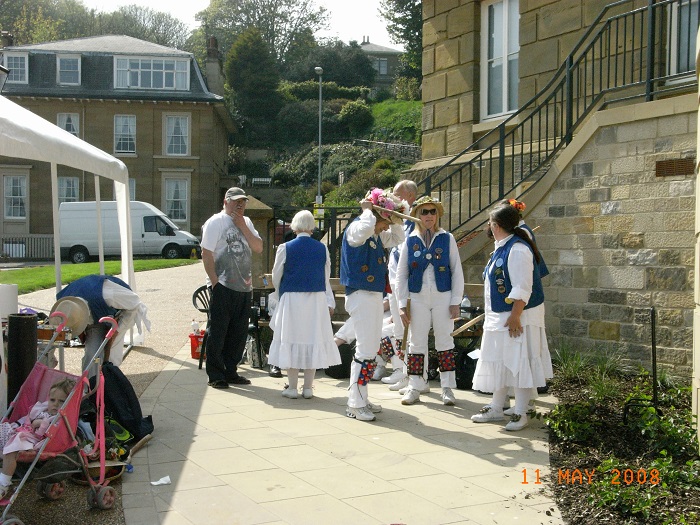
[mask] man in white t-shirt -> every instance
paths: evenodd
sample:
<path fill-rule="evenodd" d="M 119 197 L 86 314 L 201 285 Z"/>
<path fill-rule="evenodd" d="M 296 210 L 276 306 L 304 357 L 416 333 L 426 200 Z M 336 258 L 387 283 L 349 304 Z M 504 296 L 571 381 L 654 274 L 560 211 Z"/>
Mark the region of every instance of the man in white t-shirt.
<path fill-rule="evenodd" d="M 206 350 L 207 355 L 206 368 L 209 380 L 208 385 L 218 389 L 228 388 L 229 384 L 242 385 L 250 384 L 250 380 L 237 374 L 237 366 L 243 354 L 247 337 L 252 298 L 252 276 L 251 271 L 252 253 L 262 253 L 263 243 L 250 218 L 244 216 L 248 197 L 243 189 L 234 187 L 226 191 L 222 211 L 209 218 L 204 225 L 201 244 L 203 262 L 212 294 L 210 306 L 210 324 Z"/>

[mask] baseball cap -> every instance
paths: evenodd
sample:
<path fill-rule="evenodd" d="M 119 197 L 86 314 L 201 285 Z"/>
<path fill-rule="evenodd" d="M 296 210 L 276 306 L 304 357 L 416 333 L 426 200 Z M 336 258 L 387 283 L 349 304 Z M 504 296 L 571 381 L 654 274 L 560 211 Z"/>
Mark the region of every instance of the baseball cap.
<path fill-rule="evenodd" d="M 249 198 L 243 189 L 237 187 L 233 187 L 228 189 L 225 195 L 225 200 L 228 201 L 236 200 L 240 199 L 244 199 L 248 200 Z"/>

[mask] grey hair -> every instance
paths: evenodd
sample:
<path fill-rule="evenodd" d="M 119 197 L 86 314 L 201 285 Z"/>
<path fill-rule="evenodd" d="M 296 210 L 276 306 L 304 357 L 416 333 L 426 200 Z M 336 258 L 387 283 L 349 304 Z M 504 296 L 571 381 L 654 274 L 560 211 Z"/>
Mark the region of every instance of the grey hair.
<path fill-rule="evenodd" d="M 414 196 L 417 196 L 418 190 L 417 184 L 413 181 L 408 179 L 404 179 L 397 182 L 394 188 L 394 194 L 398 190 L 403 189 Z"/>
<path fill-rule="evenodd" d="M 315 226 L 315 221 L 313 216 L 311 212 L 307 210 L 303 210 L 294 215 L 290 226 L 293 231 L 297 233 L 300 232 L 310 232 L 314 230 Z"/>

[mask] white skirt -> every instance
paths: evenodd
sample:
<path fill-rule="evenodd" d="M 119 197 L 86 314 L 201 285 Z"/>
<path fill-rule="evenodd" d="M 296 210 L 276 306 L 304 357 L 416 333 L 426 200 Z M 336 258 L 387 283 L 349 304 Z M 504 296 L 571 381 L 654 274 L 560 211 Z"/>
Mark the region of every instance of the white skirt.
<path fill-rule="evenodd" d="M 553 377 L 551 359 L 544 327 L 531 326 L 525 326 L 522 335 L 516 338 L 510 338 L 508 330 L 485 330 L 481 342 L 481 354 L 477 362 L 473 380 L 473 389 L 485 392 L 493 392 L 504 387 L 525 388 L 542 387 L 546 385 L 546 380 Z"/>
<path fill-rule="evenodd" d="M 273 339 L 270 346 L 268 362 L 283 369 L 321 369 L 341 363 L 340 355 L 334 340 L 334 336 L 325 292 L 288 292 L 283 294 L 271 318 L 270 327 L 273 331 Z"/>

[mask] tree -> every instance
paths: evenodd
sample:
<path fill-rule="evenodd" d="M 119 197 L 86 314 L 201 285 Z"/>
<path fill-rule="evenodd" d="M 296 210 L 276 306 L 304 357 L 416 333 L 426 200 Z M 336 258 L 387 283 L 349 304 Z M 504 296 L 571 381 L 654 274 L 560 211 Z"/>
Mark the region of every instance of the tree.
<path fill-rule="evenodd" d="M 277 90 L 279 83 L 279 75 L 276 62 L 267 44 L 264 40 L 259 30 L 251 28 L 240 34 L 233 44 L 227 56 L 224 69 L 228 85 L 233 91 L 233 102 L 244 118 L 244 123 L 248 125 L 249 136 L 250 140 L 257 140 L 271 125 L 280 107 L 280 102 Z"/>
<path fill-rule="evenodd" d="M 380 14 L 387 22 L 387 30 L 394 41 L 405 45 L 406 52 L 402 61 L 399 76 L 411 77 L 420 79 L 422 74 L 422 0 L 381 0 L 380 9 Z"/>
<path fill-rule="evenodd" d="M 196 17 L 202 24 L 207 36 L 212 35 L 217 37 L 221 50 L 226 54 L 235 38 L 249 28 L 257 28 L 263 39 L 268 45 L 275 59 L 281 64 L 285 63 L 293 43 L 303 37 L 304 32 L 310 31 L 312 35 L 327 24 L 326 8 L 316 7 L 313 0 L 212 0 L 209 8 L 198 13 Z"/>
<path fill-rule="evenodd" d="M 351 42 L 349 46 L 340 41 L 333 41 L 328 44 L 314 47 L 304 59 L 298 61 L 289 68 L 287 76 L 289 80 L 300 82 L 317 78 L 315 67 L 319 66 L 323 68 L 323 80 L 336 82 L 340 86 L 348 87 L 363 86 L 372 86 L 376 75 L 376 71 L 368 57 L 356 42 Z"/>
<path fill-rule="evenodd" d="M 108 15 L 104 15 L 100 25 L 102 34 L 123 34 L 165 46 L 182 49 L 186 41 L 189 30 L 186 24 L 168 13 L 156 11 L 152 9 L 134 4 L 121 7 L 116 11 Z"/>

